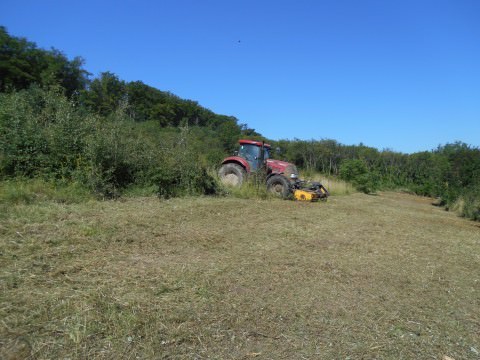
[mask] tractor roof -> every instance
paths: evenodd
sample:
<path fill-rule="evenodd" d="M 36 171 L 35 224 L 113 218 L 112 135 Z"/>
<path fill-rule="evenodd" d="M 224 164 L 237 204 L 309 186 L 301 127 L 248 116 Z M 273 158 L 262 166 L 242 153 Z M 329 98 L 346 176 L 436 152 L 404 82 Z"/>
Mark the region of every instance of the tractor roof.
<path fill-rule="evenodd" d="M 238 143 L 243 144 L 249 144 L 258 146 L 262 146 L 262 142 L 260 141 L 249 140 L 245 139 L 242 139 L 238 141 L 240 142 Z M 265 143 L 264 146 L 267 148 L 271 148 L 271 146 L 270 145 Z"/>

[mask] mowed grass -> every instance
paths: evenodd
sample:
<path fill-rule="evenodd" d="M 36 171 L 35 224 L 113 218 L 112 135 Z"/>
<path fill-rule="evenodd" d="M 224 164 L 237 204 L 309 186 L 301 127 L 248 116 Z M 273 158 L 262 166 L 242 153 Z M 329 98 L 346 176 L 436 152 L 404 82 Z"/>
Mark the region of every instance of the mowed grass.
<path fill-rule="evenodd" d="M 480 231 L 479 224 L 462 219 L 431 205 L 431 200 L 402 194 L 381 193 L 377 196 L 357 194 L 330 198 L 325 204 L 275 200 L 248 200 L 229 198 L 199 198 L 160 200 L 153 198 L 136 198 L 120 201 L 67 204 L 48 202 L 12 206 L 0 215 L 0 358 L 73 359 L 439 359 L 448 356 L 454 359 L 478 359 L 480 350 Z"/>

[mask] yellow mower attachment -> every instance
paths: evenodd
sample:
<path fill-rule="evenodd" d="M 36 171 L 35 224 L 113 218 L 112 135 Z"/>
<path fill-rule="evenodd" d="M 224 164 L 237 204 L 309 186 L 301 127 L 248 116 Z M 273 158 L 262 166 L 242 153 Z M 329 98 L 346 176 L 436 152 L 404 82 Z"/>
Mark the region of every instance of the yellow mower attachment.
<path fill-rule="evenodd" d="M 309 190 L 295 190 L 294 192 L 294 196 L 295 200 L 304 201 L 313 201 L 311 202 L 317 201 L 320 199 L 320 195 L 316 192 Z"/>
<path fill-rule="evenodd" d="M 307 183 L 306 181 L 298 180 L 293 184 L 293 195 L 295 200 L 304 201 L 309 201 L 314 202 L 320 200 L 326 201 L 329 195 L 330 195 L 328 191 L 321 183 L 317 182 Z"/>

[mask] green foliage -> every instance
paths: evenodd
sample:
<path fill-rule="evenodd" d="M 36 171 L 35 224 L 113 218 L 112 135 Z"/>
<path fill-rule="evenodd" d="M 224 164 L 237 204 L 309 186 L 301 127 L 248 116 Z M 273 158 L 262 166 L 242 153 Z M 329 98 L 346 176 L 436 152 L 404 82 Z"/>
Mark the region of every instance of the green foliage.
<path fill-rule="evenodd" d="M 480 221 L 480 184 L 469 188 L 465 191 L 463 193 L 459 198 L 464 201 L 463 207 L 461 210 L 461 215 L 474 220 Z"/>
<path fill-rule="evenodd" d="M 139 122 L 154 120 L 158 121 L 161 125 L 166 126 L 169 122 L 170 109 L 166 105 L 169 99 L 174 97 L 172 94 L 158 90 L 145 84 L 140 81 L 126 83 L 126 89 L 128 96 L 128 102 L 130 107 L 129 111 L 132 118 Z"/>
<path fill-rule="evenodd" d="M 348 181 L 353 181 L 360 176 L 365 175 L 368 171 L 367 167 L 364 161 L 357 159 L 352 159 L 350 160 L 346 160 L 342 162 L 339 173 L 341 179 Z"/>
<path fill-rule="evenodd" d="M 84 61 L 79 56 L 69 61 L 64 54 L 57 50 L 53 49 L 49 51 L 37 48 L 36 44 L 25 39 L 10 36 L 4 27 L 0 27 L 0 92 L 11 90 L 17 90 L 26 89 L 33 84 L 43 86 L 60 85 L 69 97 L 79 90 L 84 88 L 88 82 L 88 72 L 82 68 Z"/>
<path fill-rule="evenodd" d="M 172 128 L 160 133 L 160 127 L 151 123 L 136 124 L 128 115 L 125 107 L 117 107 L 116 111 L 105 117 L 98 117 L 87 113 L 55 89 L 47 90 L 32 88 L 28 90 L 0 95 L 0 168 L 2 177 L 38 177 L 50 179 L 77 181 L 87 186 L 95 193 L 102 197 L 113 198 L 119 197 L 124 189 L 134 184 L 148 187 L 155 184 L 162 196 L 177 196 L 187 194 L 212 194 L 216 192 L 216 182 L 206 171 L 212 160 L 218 162 L 223 155 L 221 144 L 213 139 L 208 147 L 205 146 L 206 138 L 215 136 L 206 128 L 203 132 L 198 128 L 181 130 Z"/>
<path fill-rule="evenodd" d="M 137 165 L 135 158 L 136 153 L 135 144 L 128 135 L 128 119 L 125 118 L 122 111 L 119 111 L 103 121 L 95 124 L 95 129 L 87 138 L 87 143 L 85 149 L 85 155 L 88 160 L 88 175 L 85 180 L 94 191 L 99 194 L 111 198 L 120 197 L 121 189 L 134 182 Z"/>
<path fill-rule="evenodd" d="M 4 94 L 0 94 L 0 176 L 22 176 L 31 177 L 35 176 L 61 178 L 70 178 L 80 164 L 86 136 L 91 130 L 93 120 L 91 116 L 82 114 L 72 101 L 68 100 L 58 88 L 44 90 L 34 87 L 29 90 Z"/>
<path fill-rule="evenodd" d="M 90 85 L 88 90 L 83 91 L 81 95 L 81 100 L 84 105 L 98 114 L 103 116 L 107 116 L 113 113 L 120 107 L 127 103 L 126 88 L 125 82 L 120 80 L 115 74 L 108 72 L 101 73 L 99 78 L 93 80 Z"/>
<path fill-rule="evenodd" d="M 193 132 L 188 128 L 176 129 L 160 132 L 160 128 L 156 127 L 156 133 L 146 133 L 151 124 L 147 124 L 139 126 L 129 118 L 124 110 L 118 109 L 116 113 L 110 116 L 102 122 L 97 124 L 97 129 L 89 138 L 86 155 L 89 160 L 89 174 L 86 180 L 95 192 L 107 197 L 118 197 L 124 189 L 134 184 L 150 188 L 156 185 L 158 195 L 164 198 L 187 195 L 194 195 L 203 194 L 208 195 L 215 194 L 217 190 L 217 184 L 207 171 L 208 162 L 205 157 L 210 155 L 212 149 L 200 149 L 200 143 L 204 147 L 204 143 L 198 141 L 198 132 Z"/>
<path fill-rule="evenodd" d="M 161 161 L 155 172 L 153 179 L 158 187 L 158 195 L 163 198 L 188 195 L 211 195 L 215 194 L 219 191 L 219 187 L 218 183 L 208 170 L 207 165 L 203 162 L 199 156 L 196 148 L 197 144 L 196 139 L 188 127 L 180 128 L 180 133 L 175 134 L 170 140 L 170 146 L 164 148 L 161 157 Z"/>
<path fill-rule="evenodd" d="M 365 161 L 357 159 L 352 159 L 350 160 L 344 160 L 340 167 L 339 174 L 341 179 L 351 182 L 358 190 L 367 194 L 374 192 L 378 187 L 378 183 L 377 176 L 374 172 L 370 172 L 367 167 Z"/>

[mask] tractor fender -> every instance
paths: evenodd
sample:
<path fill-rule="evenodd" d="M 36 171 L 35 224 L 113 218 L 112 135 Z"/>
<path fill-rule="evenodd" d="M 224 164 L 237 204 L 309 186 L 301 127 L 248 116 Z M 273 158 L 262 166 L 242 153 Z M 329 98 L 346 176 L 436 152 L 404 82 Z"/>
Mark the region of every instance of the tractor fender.
<path fill-rule="evenodd" d="M 250 173 L 250 166 L 248 162 L 244 159 L 240 157 L 236 156 L 232 156 L 225 158 L 222 163 L 222 165 L 229 163 L 236 163 L 244 168 L 247 173 Z"/>
<path fill-rule="evenodd" d="M 269 172 L 267 175 L 266 179 L 267 183 L 268 181 L 271 177 L 276 176 L 278 175 L 283 177 L 289 182 L 291 182 L 291 178 L 290 180 L 283 172 L 278 173 L 276 172 Z"/>
<path fill-rule="evenodd" d="M 268 182 L 268 179 L 274 176 L 278 175 L 282 176 L 288 180 L 286 181 L 292 182 L 292 178 L 291 180 L 284 172 L 274 172 L 270 171 L 267 175 L 266 179 Z"/>
<path fill-rule="evenodd" d="M 273 176 L 277 175 L 281 175 L 284 176 L 284 174 L 282 173 L 275 173 L 271 171 L 271 169 L 269 169 L 270 171 L 268 173 L 266 179 L 267 180 Z"/>

